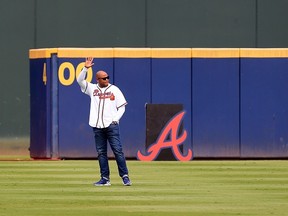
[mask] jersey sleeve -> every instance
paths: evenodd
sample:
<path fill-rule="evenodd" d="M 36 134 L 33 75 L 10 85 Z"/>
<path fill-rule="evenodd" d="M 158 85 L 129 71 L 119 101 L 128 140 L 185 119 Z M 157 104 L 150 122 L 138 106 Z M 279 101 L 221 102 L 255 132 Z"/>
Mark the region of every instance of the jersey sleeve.
<path fill-rule="evenodd" d="M 119 88 L 115 86 L 116 89 L 115 90 L 116 96 L 115 94 L 116 99 L 116 103 L 117 109 L 128 104 L 123 94 Z"/>
<path fill-rule="evenodd" d="M 88 86 L 88 83 L 85 79 L 87 72 L 87 68 L 84 67 L 81 71 L 77 78 L 77 81 L 80 87 L 82 92 L 85 93 L 86 90 Z"/>
<path fill-rule="evenodd" d="M 88 70 L 86 70 L 88 69 L 84 67 L 81 71 L 78 77 L 77 76 L 77 81 L 80 87 L 82 92 L 88 95 L 92 94 L 91 93 L 92 84 L 86 81 L 85 78 Z"/>

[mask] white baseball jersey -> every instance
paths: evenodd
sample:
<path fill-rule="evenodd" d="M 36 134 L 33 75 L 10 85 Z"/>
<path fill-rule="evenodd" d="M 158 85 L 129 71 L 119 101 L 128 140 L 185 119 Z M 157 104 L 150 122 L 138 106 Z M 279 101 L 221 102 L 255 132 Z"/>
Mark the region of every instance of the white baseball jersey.
<path fill-rule="evenodd" d="M 81 72 L 77 78 L 77 82 L 79 83 L 82 92 L 90 96 L 91 100 L 90 105 L 90 109 L 89 124 L 91 127 L 104 128 L 108 127 L 113 121 L 119 121 L 125 111 L 125 106 L 127 102 L 124 96 L 119 88 L 114 85 L 110 84 L 106 87 L 102 88 L 97 84 L 93 84 L 86 81 L 85 78 L 87 71 L 88 70 L 84 67 Z"/>

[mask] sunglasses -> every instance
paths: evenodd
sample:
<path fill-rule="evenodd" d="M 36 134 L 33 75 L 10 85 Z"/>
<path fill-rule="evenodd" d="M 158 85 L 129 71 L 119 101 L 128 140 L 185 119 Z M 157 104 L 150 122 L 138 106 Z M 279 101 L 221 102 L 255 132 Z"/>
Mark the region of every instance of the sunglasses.
<path fill-rule="evenodd" d="M 97 78 L 100 79 L 105 80 L 109 79 L 109 76 L 102 78 Z"/>

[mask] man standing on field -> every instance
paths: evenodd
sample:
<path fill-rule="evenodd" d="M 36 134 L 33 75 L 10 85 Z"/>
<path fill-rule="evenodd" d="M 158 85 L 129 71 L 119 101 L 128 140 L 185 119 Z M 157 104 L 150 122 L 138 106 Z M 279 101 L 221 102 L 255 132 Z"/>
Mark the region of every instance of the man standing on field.
<path fill-rule="evenodd" d="M 111 185 L 110 180 L 110 173 L 107 152 L 107 142 L 109 142 L 117 163 L 119 175 L 122 179 L 124 185 L 128 186 L 132 185 L 128 175 L 128 170 L 120 139 L 119 121 L 125 111 L 126 99 L 119 88 L 109 83 L 109 75 L 104 71 L 98 71 L 96 74 L 97 84 L 88 83 L 85 79 L 88 69 L 94 65 L 92 56 L 85 60 L 85 66 L 82 70 L 77 78 L 77 81 L 81 88 L 82 92 L 90 96 L 91 99 L 90 110 L 89 124 L 93 129 L 100 170 L 101 178 L 99 181 L 94 183 L 95 186 L 107 186 Z"/>

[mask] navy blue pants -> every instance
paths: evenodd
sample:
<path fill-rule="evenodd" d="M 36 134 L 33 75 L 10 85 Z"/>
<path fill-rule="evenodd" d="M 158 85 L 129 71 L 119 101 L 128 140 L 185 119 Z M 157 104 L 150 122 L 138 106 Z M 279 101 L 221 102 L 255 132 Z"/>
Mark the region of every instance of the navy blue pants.
<path fill-rule="evenodd" d="M 96 147 L 100 169 L 100 171 L 101 177 L 110 178 L 110 171 L 108 161 L 107 148 L 108 142 L 114 154 L 118 167 L 119 176 L 122 177 L 125 175 L 128 175 L 128 171 L 126 163 L 126 161 L 122 148 L 122 146 L 120 138 L 120 129 L 118 124 L 111 124 L 109 127 L 105 128 L 98 128 L 94 127 L 93 129 Z"/>

